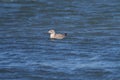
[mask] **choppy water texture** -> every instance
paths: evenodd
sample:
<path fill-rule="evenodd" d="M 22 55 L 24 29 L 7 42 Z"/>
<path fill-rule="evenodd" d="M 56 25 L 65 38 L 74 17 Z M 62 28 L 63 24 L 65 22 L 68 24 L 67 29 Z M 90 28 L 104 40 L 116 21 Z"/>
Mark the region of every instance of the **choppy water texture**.
<path fill-rule="evenodd" d="M 30 0 L 1 0 L 0 3 L 0 80 L 120 80 L 120 0 Z M 59 40 L 50 40 L 47 31 L 50 29 L 55 29 L 59 33 L 68 33 L 67 39 Z"/>

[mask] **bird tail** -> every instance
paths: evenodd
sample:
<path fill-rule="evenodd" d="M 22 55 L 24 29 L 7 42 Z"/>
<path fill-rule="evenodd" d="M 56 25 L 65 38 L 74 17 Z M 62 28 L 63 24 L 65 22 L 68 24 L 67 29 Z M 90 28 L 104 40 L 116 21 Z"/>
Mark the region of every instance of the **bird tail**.
<path fill-rule="evenodd" d="M 65 36 L 67 36 L 67 33 L 64 33 Z"/>

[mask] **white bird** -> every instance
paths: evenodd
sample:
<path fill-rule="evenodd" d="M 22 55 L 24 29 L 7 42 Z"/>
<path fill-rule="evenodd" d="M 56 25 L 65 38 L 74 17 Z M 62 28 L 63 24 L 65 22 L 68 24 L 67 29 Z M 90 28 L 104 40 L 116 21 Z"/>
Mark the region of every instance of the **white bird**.
<path fill-rule="evenodd" d="M 50 34 L 50 38 L 53 39 L 62 39 L 66 37 L 67 35 L 67 33 L 61 34 L 57 34 L 56 35 L 55 30 L 52 29 L 47 32 Z"/>

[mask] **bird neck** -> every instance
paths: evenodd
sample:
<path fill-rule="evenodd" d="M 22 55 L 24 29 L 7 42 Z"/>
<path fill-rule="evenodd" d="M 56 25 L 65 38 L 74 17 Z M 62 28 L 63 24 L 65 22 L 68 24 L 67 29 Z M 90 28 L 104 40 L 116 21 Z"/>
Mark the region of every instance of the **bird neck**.
<path fill-rule="evenodd" d="M 55 33 L 51 33 L 53 34 L 50 34 L 50 38 L 55 38 Z"/>

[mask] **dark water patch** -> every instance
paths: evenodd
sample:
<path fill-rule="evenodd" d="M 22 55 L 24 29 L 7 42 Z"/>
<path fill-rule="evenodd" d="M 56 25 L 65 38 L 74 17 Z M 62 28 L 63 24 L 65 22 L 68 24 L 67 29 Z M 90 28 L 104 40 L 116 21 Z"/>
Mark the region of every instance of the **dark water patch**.
<path fill-rule="evenodd" d="M 3 74 L 0 75 L 1 79 L 18 79 L 24 77 L 22 76 L 26 76 L 30 73 L 27 74 L 27 71 L 25 69 L 17 68 L 1 68 L 0 72 Z M 24 72 L 24 73 L 23 74 L 23 72 Z M 24 78 L 25 80 L 25 77 Z"/>
<path fill-rule="evenodd" d="M 90 52 L 86 52 L 82 53 L 82 51 L 75 51 L 73 52 L 64 54 L 64 56 L 68 57 L 72 59 L 75 58 L 80 58 L 81 60 L 85 58 L 85 59 L 88 58 L 86 59 L 93 57 L 88 53 Z"/>
<path fill-rule="evenodd" d="M 81 68 L 83 69 L 77 69 L 74 71 L 76 75 L 80 75 L 78 76 L 82 75 L 80 76 L 84 75 L 84 77 L 90 77 L 89 78 L 90 80 L 94 79 L 97 80 L 98 78 L 101 79 L 105 80 L 106 79 L 109 79 L 109 75 L 113 74 L 109 71 L 102 69 L 91 69 L 87 68 L 89 69 L 85 69 Z M 87 78 L 85 78 L 85 79 L 86 79 Z M 104 79 L 103 79 L 103 78 L 104 78 Z"/>

